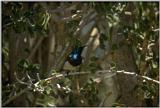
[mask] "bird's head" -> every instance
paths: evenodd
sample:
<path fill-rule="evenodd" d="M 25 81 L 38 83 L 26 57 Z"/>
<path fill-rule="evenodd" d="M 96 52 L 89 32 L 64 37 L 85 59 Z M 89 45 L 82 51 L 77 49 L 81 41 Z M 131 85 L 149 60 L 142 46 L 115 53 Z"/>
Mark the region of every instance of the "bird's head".
<path fill-rule="evenodd" d="M 83 49 L 87 46 L 85 45 L 83 46 L 77 48 L 77 49 L 79 53 L 82 53 Z"/>

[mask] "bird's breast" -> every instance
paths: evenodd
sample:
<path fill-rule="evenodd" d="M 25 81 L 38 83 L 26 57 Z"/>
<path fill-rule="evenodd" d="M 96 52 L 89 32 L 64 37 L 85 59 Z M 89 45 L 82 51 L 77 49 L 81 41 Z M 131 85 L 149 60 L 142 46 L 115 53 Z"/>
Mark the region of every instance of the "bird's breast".
<path fill-rule="evenodd" d="M 81 56 L 73 55 L 74 56 L 69 56 L 68 61 L 71 65 L 76 66 L 80 65 L 82 62 L 82 57 Z"/>

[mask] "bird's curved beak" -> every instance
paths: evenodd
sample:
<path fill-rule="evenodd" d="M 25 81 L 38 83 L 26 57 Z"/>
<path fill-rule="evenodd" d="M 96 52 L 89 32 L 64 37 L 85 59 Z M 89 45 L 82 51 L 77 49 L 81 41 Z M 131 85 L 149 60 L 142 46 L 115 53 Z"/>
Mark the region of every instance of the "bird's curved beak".
<path fill-rule="evenodd" d="M 82 48 L 88 47 L 87 46 L 87 45 L 83 45 Z"/>

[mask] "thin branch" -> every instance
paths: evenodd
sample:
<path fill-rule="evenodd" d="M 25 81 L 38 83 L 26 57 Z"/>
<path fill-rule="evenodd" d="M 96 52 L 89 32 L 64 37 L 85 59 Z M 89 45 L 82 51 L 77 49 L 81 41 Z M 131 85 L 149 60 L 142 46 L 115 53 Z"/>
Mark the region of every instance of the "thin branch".
<path fill-rule="evenodd" d="M 20 84 L 27 85 L 28 86 L 32 84 L 28 83 L 27 83 L 23 81 L 23 77 L 22 79 L 19 79 L 16 72 L 14 72 L 14 75 L 16 79 Z"/>
<path fill-rule="evenodd" d="M 32 83 L 33 79 L 29 76 L 28 72 L 26 72 L 26 76 L 28 77 L 30 83 L 33 84 L 33 81 Z"/>
<path fill-rule="evenodd" d="M 84 16 L 83 17 L 79 24 L 79 26 L 75 32 L 74 31 L 74 36 L 79 36 L 81 31 L 83 27 L 89 23 L 89 22 L 94 21 L 96 20 L 97 14 L 94 10 L 89 10 L 88 14 Z"/>
<path fill-rule="evenodd" d="M 82 16 L 82 14 L 74 14 L 74 15 L 67 17 L 63 18 L 62 21 L 67 22 L 80 19 Z"/>
<path fill-rule="evenodd" d="M 38 81 L 40 81 L 40 77 L 38 72 L 36 75 L 37 75 Z"/>
<path fill-rule="evenodd" d="M 128 75 L 135 76 L 140 79 L 142 80 L 146 80 L 150 82 L 155 83 L 160 85 L 160 81 L 155 80 L 146 76 L 142 76 L 137 74 L 133 72 L 124 71 L 124 70 L 119 71 L 111 70 L 100 70 L 98 71 L 94 74 L 101 74 L 110 73 L 114 74 L 108 77 L 104 77 L 107 78 L 111 77 L 117 74 L 123 74 Z M 66 73 L 60 74 L 62 73 L 56 73 L 51 76 L 51 77 L 44 79 L 44 82 L 46 82 L 54 79 L 57 78 L 68 76 L 80 75 L 93 74 L 95 73 L 93 73 L 92 73 L 88 71 L 89 72 L 78 72 Z M 4 102 L 3 106 L 7 105 L 9 103 L 21 95 L 27 91 L 31 89 L 31 88 L 28 87 L 24 89 L 20 92 L 16 94 L 18 95 L 16 95 L 10 98 L 5 102 Z M 35 85 L 34 87 L 40 83 L 40 81 L 43 81 L 41 80 L 37 82 L 33 85 Z"/>
<path fill-rule="evenodd" d="M 140 79 L 149 81 L 153 83 L 160 84 L 160 81 L 155 80 L 146 76 L 142 76 L 137 74 L 133 72 L 123 71 L 125 70 L 118 71 L 112 70 L 114 71 L 110 70 L 100 70 L 95 73 L 97 74 L 101 74 L 110 73 L 114 74 L 108 77 L 111 77 L 117 74 L 122 74 L 135 76 Z M 54 79 L 57 78 L 69 76 L 80 75 L 92 74 L 94 73 L 87 71 L 89 72 L 76 72 L 66 73 L 60 74 L 62 73 L 57 73 L 46 79 L 43 80 L 45 81 L 49 81 Z M 36 83 L 34 84 L 36 84 L 40 83 L 38 82 Z M 107 76 L 106 78 L 108 78 Z"/>
<path fill-rule="evenodd" d="M 133 72 L 128 72 L 123 70 L 121 71 L 117 71 L 117 73 L 122 73 L 127 75 L 131 75 L 135 76 L 140 79 L 149 81 L 150 82 L 155 83 L 160 85 L 160 81 L 156 80 L 153 79 L 146 76 L 142 76 Z"/>

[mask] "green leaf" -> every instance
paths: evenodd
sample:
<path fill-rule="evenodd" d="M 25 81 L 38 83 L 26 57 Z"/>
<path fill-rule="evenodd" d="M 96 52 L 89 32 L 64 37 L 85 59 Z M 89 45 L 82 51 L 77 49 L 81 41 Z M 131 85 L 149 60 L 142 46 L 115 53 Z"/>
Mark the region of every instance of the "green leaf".
<path fill-rule="evenodd" d="M 108 40 L 108 37 L 103 33 L 101 33 L 100 36 L 102 39 L 103 40 Z"/>
<path fill-rule="evenodd" d="M 156 62 L 152 61 L 152 66 L 154 69 L 158 68 L 158 64 Z"/>
<path fill-rule="evenodd" d="M 27 69 L 29 64 L 28 60 L 24 59 L 22 59 L 18 61 L 18 67 L 22 69 Z"/>
<path fill-rule="evenodd" d="M 113 44 L 112 46 L 112 50 L 117 50 L 118 49 L 118 45 L 117 44 Z"/>
<path fill-rule="evenodd" d="M 115 69 L 117 66 L 115 62 L 113 62 L 110 64 L 112 69 Z"/>
<path fill-rule="evenodd" d="M 40 68 L 39 64 L 29 64 L 27 70 L 27 71 L 34 72 L 38 72 Z"/>

